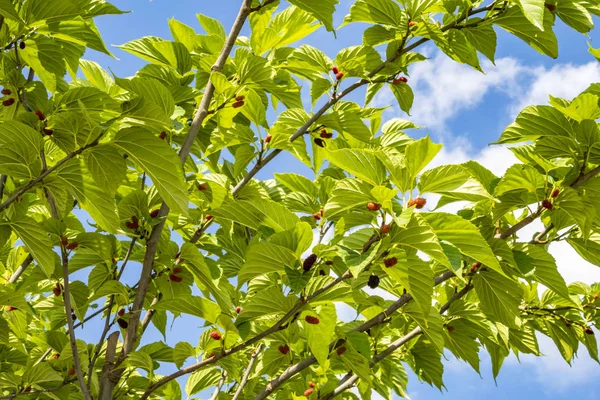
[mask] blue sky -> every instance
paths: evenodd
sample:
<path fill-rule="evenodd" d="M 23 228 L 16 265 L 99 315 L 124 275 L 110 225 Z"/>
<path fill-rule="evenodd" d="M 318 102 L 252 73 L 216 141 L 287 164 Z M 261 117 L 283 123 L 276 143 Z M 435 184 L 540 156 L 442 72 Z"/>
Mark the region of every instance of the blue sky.
<path fill-rule="evenodd" d="M 548 93 L 566 98 L 573 97 L 593 82 L 600 82 L 600 65 L 587 51 L 586 37 L 571 30 L 559 23 L 556 30 L 559 41 L 559 56 L 556 60 L 540 55 L 517 39 L 498 30 L 499 38 L 495 67 L 487 62 L 483 63 L 485 75 L 451 61 L 431 47 L 422 47 L 430 59 L 410 70 L 409 82 L 415 91 L 415 101 L 411 118 L 399 111 L 392 96 L 384 91 L 373 101 L 376 106 L 392 106 L 383 116 L 408 118 L 427 128 L 413 132 L 417 137 L 429 133 L 435 140 L 446 145 L 434 164 L 455 163 L 475 158 L 499 174 L 516 161 L 510 152 L 501 147 L 488 147 L 525 105 L 547 103 Z M 589 400 L 600 399 L 600 366 L 591 361 L 583 349 L 571 369 L 560 357 L 552 344 L 541 337 L 542 351 L 548 355 L 544 359 L 522 358 L 520 365 L 514 357 L 507 360 L 495 386 L 488 359 L 482 354 L 482 377 L 465 364 L 457 361 L 449 354 L 444 381 L 449 391 L 442 394 L 437 390 L 421 384 L 411 374 L 408 393 L 416 400 L 429 399 L 464 400 L 484 397 L 488 400 L 503 399 L 561 399 L 584 398 Z M 117 45 L 147 35 L 171 38 L 167 21 L 173 17 L 201 31 L 195 16 L 199 12 L 219 19 L 228 31 L 238 10 L 239 0 L 112 0 L 113 4 L 132 13 L 119 16 L 107 16 L 96 19 L 99 29 L 108 45 Z M 364 25 L 356 24 L 341 28 L 336 40 L 332 34 L 321 29 L 304 41 L 320 48 L 333 58 L 341 48 L 361 43 Z M 568 281 L 600 281 L 600 268 L 589 265 L 562 243 L 552 251 Z M 86 58 L 94 60 L 120 77 L 132 76 L 145 62 L 114 47 L 115 60 L 97 53 L 87 53 Z M 182 339 L 195 345 L 202 329 L 198 321 L 191 318 L 178 319 L 167 333 L 168 344 L 173 345 Z M 258 177 L 271 178 L 274 171 L 312 173 L 291 157 L 282 156 L 270 164 Z M 340 0 L 339 10 L 334 17 L 337 26 L 352 2 L 347 0 Z M 81 337 L 90 341 L 96 340 L 98 322 L 89 325 Z M 146 343 L 162 339 L 152 326 L 144 339 Z M 600 47 L 600 33 L 594 32 L 587 39 L 596 47 Z M 131 284 L 139 270 L 139 265 L 128 266 Z M 365 94 L 361 93 L 350 99 L 362 103 Z"/>

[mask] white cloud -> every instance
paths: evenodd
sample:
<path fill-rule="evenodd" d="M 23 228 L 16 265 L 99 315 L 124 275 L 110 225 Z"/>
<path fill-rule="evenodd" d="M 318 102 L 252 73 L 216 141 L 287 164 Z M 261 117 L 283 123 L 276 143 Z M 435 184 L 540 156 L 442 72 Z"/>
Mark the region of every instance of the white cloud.
<path fill-rule="evenodd" d="M 549 95 L 562 98 L 571 99 L 587 88 L 591 83 L 600 82 L 600 63 L 594 61 L 583 65 L 563 64 L 556 65 L 549 69 L 541 67 L 528 69 L 528 73 L 534 76 L 534 79 L 526 86 L 527 90 L 524 96 L 519 96 L 518 101 L 512 109 L 512 114 L 515 115 L 523 108 L 529 105 L 547 104 L 549 100 Z"/>
<path fill-rule="evenodd" d="M 436 51 L 431 59 L 426 62 L 414 64 L 410 71 L 409 83 L 415 94 L 410 120 L 438 134 L 446 134 L 446 124 L 451 120 L 458 117 L 460 113 L 478 106 L 491 91 L 499 91 L 514 101 L 499 113 L 501 118 L 514 118 L 519 111 L 528 105 L 548 104 L 549 95 L 571 99 L 584 90 L 593 82 L 600 82 L 600 63 L 592 62 L 583 65 L 565 64 L 557 64 L 550 68 L 526 65 L 515 59 L 506 57 L 497 59 L 495 66 L 486 60 L 481 64 L 485 74 L 480 73 L 469 66 L 455 62 L 440 51 Z M 377 106 L 386 106 L 397 103 L 389 88 L 384 88 L 374 99 L 373 104 Z M 405 113 L 400 113 L 397 106 L 387 113 L 398 113 L 405 117 Z"/>
<path fill-rule="evenodd" d="M 543 357 L 538 357 L 531 355 L 520 355 L 521 363 L 533 369 L 536 380 L 543 384 L 543 388 L 548 395 L 552 395 L 555 392 L 565 392 L 574 386 L 589 384 L 596 382 L 600 379 L 600 370 L 597 363 L 589 357 L 586 349 L 580 346 L 579 357 L 574 359 L 571 365 L 567 364 L 550 338 L 542 335 L 538 335 L 538 339 L 540 350 L 544 355 Z"/>

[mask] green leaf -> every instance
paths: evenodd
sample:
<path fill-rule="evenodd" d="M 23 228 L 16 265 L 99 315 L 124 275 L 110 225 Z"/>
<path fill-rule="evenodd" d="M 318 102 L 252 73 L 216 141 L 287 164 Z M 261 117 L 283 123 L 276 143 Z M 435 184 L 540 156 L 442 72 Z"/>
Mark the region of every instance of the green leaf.
<path fill-rule="evenodd" d="M 539 29 L 542 30 L 544 29 L 545 0 L 518 0 L 518 2 L 521 7 L 523 13 L 528 20 Z"/>
<path fill-rule="evenodd" d="M 174 100 L 169 90 L 161 83 L 157 80 L 140 77 L 136 77 L 128 79 L 116 79 L 116 84 L 130 92 L 137 95 L 158 106 L 163 111 L 165 115 L 169 117 L 173 114 L 175 106 Z"/>
<path fill-rule="evenodd" d="M 411 258 L 407 260 L 401 260 L 396 266 L 383 268 L 385 272 L 395 280 L 403 285 L 407 292 L 411 294 L 426 319 L 430 312 L 433 292 L 433 273 L 428 263 L 417 259 Z"/>
<path fill-rule="evenodd" d="M 0 0 L 0 14 L 1 14 L 5 17 L 12 19 L 18 22 L 23 22 L 11 0 Z"/>
<path fill-rule="evenodd" d="M 33 257 L 44 271 L 45 275 L 49 277 L 54 273 L 55 267 L 55 255 L 52 249 L 52 244 L 48 235 L 48 232 L 44 230 L 42 225 L 32 218 L 27 216 L 21 216 L 10 221 L 10 225 L 13 230 L 30 251 Z"/>
<path fill-rule="evenodd" d="M 566 299 L 567 301 L 571 302 L 567 286 L 563 278 L 558 271 L 554 257 L 551 255 L 541 246 L 523 243 L 519 243 L 513 247 L 514 258 L 521 272 L 525 273 L 530 272 L 535 279 Z"/>
<path fill-rule="evenodd" d="M 39 132 L 26 125 L 16 121 L 5 121 L 0 126 L 0 174 L 4 174 L 19 179 L 25 179 L 29 180 L 39 176 L 41 170 L 41 166 L 40 152 L 43 147 L 43 141 Z"/>
<path fill-rule="evenodd" d="M 185 390 L 188 397 L 193 395 L 206 389 L 217 384 L 221 376 L 221 371 L 215 368 L 203 368 L 191 374 L 187 380 Z"/>
<path fill-rule="evenodd" d="M 403 246 L 407 246 L 416 250 L 422 251 L 433 259 L 446 267 L 451 268 L 450 263 L 441 246 L 438 238 L 430 226 L 420 217 L 414 217 L 406 227 L 398 231 L 392 231 L 391 238 L 392 243 L 397 243 Z"/>
<path fill-rule="evenodd" d="M 293 296 L 284 296 L 280 289 L 275 287 L 271 287 L 267 289 L 258 291 L 254 294 L 248 297 L 244 304 L 242 311 L 239 316 L 239 321 L 247 321 L 262 318 L 270 318 L 274 316 L 284 315 L 286 313 L 296 304 L 297 298 Z"/>
<path fill-rule="evenodd" d="M 445 165 L 427 171 L 422 174 L 418 183 L 418 188 L 421 194 L 430 192 L 440 194 L 447 197 L 451 197 L 462 200 L 476 201 L 484 199 L 491 199 L 493 198 L 479 181 L 472 177 L 468 170 L 462 166 L 458 165 Z"/>
<path fill-rule="evenodd" d="M 461 30 L 470 44 L 478 51 L 486 57 L 493 63 L 494 63 L 496 49 L 497 39 L 496 33 L 491 24 L 482 24 L 476 26 Z"/>
<path fill-rule="evenodd" d="M 127 170 L 126 162 L 120 153 L 115 148 L 110 145 L 103 144 L 90 149 L 84 153 L 85 164 L 87 168 L 97 185 L 109 193 L 114 194 L 126 176 Z"/>
<path fill-rule="evenodd" d="M 364 22 L 374 24 L 388 25 L 397 27 L 406 26 L 407 22 L 406 15 L 403 13 L 398 4 L 391 0 L 357 0 L 350 8 L 349 20 L 352 22 Z"/>
<path fill-rule="evenodd" d="M 130 156 L 149 176 L 163 199 L 173 211 L 182 214 L 187 214 L 188 202 L 187 188 L 183 180 L 183 173 L 180 161 L 176 154 L 169 145 L 144 129 L 133 127 L 120 130 L 112 143 Z"/>
<path fill-rule="evenodd" d="M 312 311 L 306 311 L 300 315 L 307 337 L 308 346 L 320 365 L 327 365 L 329 352 L 329 343 L 333 337 L 337 319 L 335 305 L 331 303 L 316 306 Z M 314 317 L 316 315 L 320 320 L 318 324 L 311 324 L 305 321 L 305 317 L 310 315 Z"/>
<path fill-rule="evenodd" d="M 50 22 L 46 25 L 41 26 L 36 30 L 40 33 L 79 45 L 84 46 L 103 53 L 112 56 L 110 52 L 106 47 L 93 21 L 89 19 L 84 19 L 79 16 L 72 19 L 55 22 Z"/>
<path fill-rule="evenodd" d="M 79 159 L 72 159 L 60 167 L 57 171 L 55 176 L 57 180 L 61 181 L 66 184 L 69 192 L 77 200 L 79 205 L 88 212 L 97 223 L 104 229 L 109 232 L 114 233 L 119 229 L 120 223 L 116 211 L 115 201 L 113 197 L 107 197 L 105 190 L 100 188 L 92 179 L 90 175 L 82 166 L 82 161 Z"/>
<path fill-rule="evenodd" d="M 583 258 L 589 262 L 597 266 L 600 266 L 600 234 L 594 233 L 587 240 L 580 238 L 573 238 L 569 237 L 567 240 L 579 254 Z"/>
<path fill-rule="evenodd" d="M 25 40 L 26 48 L 19 51 L 19 55 L 27 64 L 33 68 L 46 88 L 51 92 L 55 92 L 60 88 L 65 86 L 63 77 L 66 73 L 66 67 L 63 50 L 57 41 L 48 37 L 40 36 L 35 36 L 31 39 Z"/>
<path fill-rule="evenodd" d="M 559 3 L 556 8 L 556 14 L 563 22 L 579 32 L 586 33 L 593 29 L 594 25 L 592 17 L 586 6 L 588 3 L 576 0 L 566 0 Z"/>
<path fill-rule="evenodd" d="M 417 342 L 410 350 L 415 362 L 414 369 L 417 376 L 421 379 L 441 390 L 444 386 L 442 378 L 444 368 L 441 361 L 442 353 L 437 350 L 435 346 L 428 341 L 421 338 Z"/>
<path fill-rule="evenodd" d="M 59 382 L 63 380 L 60 374 L 59 374 L 47 363 L 40 363 L 38 364 L 26 369 L 22 377 L 24 384 L 28 386 L 32 384 L 38 385 L 43 383 L 52 382 Z"/>
<path fill-rule="evenodd" d="M 368 202 L 372 200 L 371 187 L 357 179 L 348 178 L 341 180 L 336 183 L 324 208 L 327 218 L 334 221 L 353 210 L 365 210 Z"/>
<path fill-rule="evenodd" d="M 298 7 L 306 11 L 322 22 L 328 31 L 334 31 L 333 22 L 333 16 L 336 6 L 339 2 L 338 0 L 288 0 L 289 3 Z"/>
<path fill-rule="evenodd" d="M 273 229 L 277 232 L 294 229 L 299 218 L 281 204 L 267 200 L 238 200 L 234 201 L 229 201 L 219 208 L 210 213 L 215 217 L 233 221 L 255 230 L 264 225 Z"/>
<path fill-rule="evenodd" d="M 546 106 L 529 106 L 520 112 L 515 122 L 509 125 L 496 143 L 503 144 L 514 143 L 533 140 L 545 136 L 563 136 L 569 138 L 575 136 L 572 126 L 564 115 L 554 107 Z"/>
<path fill-rule="evenodd" d="M 292 250 L 284 247 L 272 244 L 264 244 L 260 243 L 248 248 L 246 255 L 246 259 L 244 264 L 239 271 L 238 280 L 238 286 L 258 276 L 272 272 L 283 271 L 286 265 L 294 269 L 298 261 L 296 256 Z"/>
<path fill-rule="evenodd" d="M 188 295 L 179 295 L 178 298 L 160 300 L 159 302 L 154 305 L 154 309 L 173 312 L 189 314 L 205 320 L 210 323 L 215 323 L 221 312 L 219 306 L 215 303 L 203 297 Z"/>
<path fill-rule="evenodd" d="M 558 49 L 557 40 L 552 30 L 554 19 L 551 13 L 544 13 L 543 30 L 532 24 L 523 13 L 520 7 L 515 6 L 509 8 L 499 17 L 494 20 L 494 23 L 523 40 L 532 47 L 539 52 L 554 58 L 558 58 Z"/>
<path fill-rule="evenodd" d="M 544 188 L 545 181 L 545 177 L 537 170 L 535 168 L 525 164 L 515 164 L 508 169 L 498 184 L 495 191 L 495 196 L 499 196 L 512 191 L 525 191 L 536 194 L 538 190 Z"/>
<path fill-rule="evenodd" d="M 156 64 L 174 68 L 179 74 L 184 74 L 190 70 L 192 66 L 192 60 L 189 52 L 183 43 L 166 41 L 156 37 L 148 36 L 128 42 L 118 47 L 147 61 Z"/>
<path fill-rule="evenodd" d="M 489 245 L 482 236 L 477 227 L 467 220 L 457 215 L 445 213 L 424 213 L 423 218 L 430 226 L 440 240 L 448 241 L 454 245 L 464 254 L 501 273 L 503 273 L 500 265 Z"/>
<path fill-rule="evenodd" d="M 521 300 L 522 290 L 517 283 L 494 271 L 489 270 L 487 271 L 482 271 L 474 276 L 473 281 L 474 287 L 480 301 L 479 305 L 481 309 L 488 317 L 509 327 L 514 328 L 518 328 L 520 324 L 519 315 L 519 307 Z"/>
<path fill-rule="evenodd" d="M 385 181 L 386 175 L 386 171 L 384 166 L 372 152 L 368 150 L 354 149 L 341 149 L 337 150 L 327 151 L 327 158 L 331 163 L 365 181 L 374 185 L 380 185 Z"/>
<path fill-rule="evenodd" d="M 410 86 L 406 83 L 402 82 L 398 84 L 389 84 L 390 89 L 396 98 L 398 102 L 400 109 L 410 115 L 410 110 L 412 106 L 414 99 L 414 94 Z"/>

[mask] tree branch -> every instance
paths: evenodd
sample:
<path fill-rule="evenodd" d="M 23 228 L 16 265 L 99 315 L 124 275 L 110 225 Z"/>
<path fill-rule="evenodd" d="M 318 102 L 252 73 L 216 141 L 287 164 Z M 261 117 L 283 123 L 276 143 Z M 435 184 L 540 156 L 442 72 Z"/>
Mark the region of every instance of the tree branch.
<path fill-rule="evenodd" d="M 11 283 L 15 283 L 20 277 L 31 263 L 32 263 L 33 259 L 32 255 L 30 253 L 26 258 L 21 264 L 18 268 L 11 276 L 8 281 Z"/>
<path fill-rule="evenodd" d="M 38 177 L 30 181 L 24 186 L 14 192 L 4 203 L 0 204 L 0 212 L 6 208 L 15 201 L 19 197 L 39 183 L 45 178 L 60 167 L 62 165 L 71 159 L 82 153 L 84 151 L 90 148 L 98 145 L 100 139 L 103 134 L 101 134 L 97 139 L 85 146 L 69 154 L 65 157 L 57 162 L 56 164 L 42 172 Z"/>
<path fill-rule="evenodd" d="M 89 392 L 83 377 L 74 329 L 74 323 L 72 318 L 69 283 L 68 256 L 65 246 L 61 243 L 61 251 L 63 272 L 64 302 L 68 328 L 70 345 L 73 355 L 74 368 L 80 388 L 82 392 L 83 396 L 86 400 L 92 400 Z M 58 215 L 54 218 L 58 219 Z"/>
<path fill-rule="evenodd" d="M 370 369 L 371 368 L 385 358 L 414 338 L 424 333 L 421 327 L 417 327 L 404 336 L 391 343 L 385 350 L 373 357 L 369 364 Z M 332 392 L 319 398 L 319 400 L 329 400 L 337 396 L 352 387 L 360 379 L 350 371 L 343 379 L 338 382 L 338 387 Z M 440 309 L 440 314 L 444 314 L 453 302 L 465 296 L 473 287 L 470 283 L 460 291 L 454 294 Z"/>
<path fill-rule="evenodd" d="M 148 240 L 141 273 L 136 294 L 132 306 L 128 329 L 125 337 L 122 351 L 117 364 L 126 358 L 129 353 L 133 350 L 138 339 L 138 328 L 142 309 L 150 280 L 158 244 L 166 219 L 170 208 L 163 201 L 157 217 L 161 220 L 153 229 Z M 189 154 L 203 122 L 207 116 L 215 88 L 211 80 L 209 80 L 204 91 L 200 105 L 196 113 L 184 142 L 179 152 L 180 162 L 184 164 Z M 221 71 L 250 12 L 251 0 L 243 0 L 236 19 L 220 53 L 211 71 Z M 103 374 L 100 386 L 107 385 L 107 389 L 111 394 L 115 384 L 108 377 L 109 373 Z"/>
<path fill-rule="evenodd" d="M 282 384 L 286 381 L 294 376 L 317 361 L 315 357 L 312 355 L 307 358 L 285 370 L 282 374 L 269 382 L 265 388 L 255 398 L 255 400 L 262 400 L 266 398 Z M 384 311 L 376 316 L 357 327 L 352 331 L 364 332 L 377 325 L 382 323 L 394 312 L 414 298 L 411 295 L 406 293 Z M 448 271 L 434 279 L 434 283 L 436 286 L 449 279 L 455 276 L 454 272 Z M 329 348 L 331 352 L 345 343 L 345 340 L 339 339 L 330 343 Z"/>
<path fill-rule="evenodd" d="M 248 380 L 251 373 L 258 354 L 259 354 L 262 349 L 262 344 L 259 344 L 256 350 L 253 351 L 250 361 L 241 381 L 232 399 L 230 400 L 238 400 Z"/>
<path fill-rule="evenodd" d="M 211 397 L 210 400 L 216 400 L 224 384 L 227 377 L 227 372 L 224 368 L 222 371 L 221 377 L 218 384 L 216 389 L 215 390 L 215 391 Z"/>
<path fill-rule="evenodd" d="M 112 391 L 115 385 L 118 381 L 120 377 L 118 376 L 115 378 L 112 373 L 115 366 L 116 352 L 116 348 L 118 343 L 119 331 L 115 331 L 108 337 L 105 361 L 102 372 L 102 378 L 98 400 L 113 400 Z M 111 382 L 109 385 L 105 384 L 105 379 Z"/>

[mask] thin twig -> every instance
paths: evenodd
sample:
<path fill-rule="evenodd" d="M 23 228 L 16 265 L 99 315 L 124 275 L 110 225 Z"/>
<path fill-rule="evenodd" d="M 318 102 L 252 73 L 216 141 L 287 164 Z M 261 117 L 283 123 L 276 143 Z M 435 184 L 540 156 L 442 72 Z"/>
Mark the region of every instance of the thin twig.
<path fill-rule="evenodd" d="M 251 356 L 250 361 L 241 381 L 232 399 L 230 400 L 238 400 L 247 382 L 252 371 L 253 367 L 258 355 L 262 349 L 262 344 L 259 344 L 257 348 L 253 351 Z"/>
<path fill-rule="evenodd" d="M 217 387 L 214 392 L 210 399 L 211 400 L 216 400 L 218 397 L 219 393 L 220 393 L 223 386 L 227 377 L 227 372 L 224 368 L 222 371 L 221 377 L 217 386 Z"/>
<path fill-rule="evenodd" d="M 115 296 L 116 295 L 112 294 L 109 299 L 107 307 L 108 312 L 107 314 L 103 331 L 97 344 L 93 355 L 88 367 L 88 379 L 87 386 L 89 390 L 91 387 L 91 383 L 94 366 L 99 356 L 103 346 L 106 336 L 113 325 L 115 321 L 111 321 L 111 311 L 114 304 Z M 137 239 L 133 238 L 131 241 L 125 256 L 121 267 L 116 277 L 116 281 L 119 281 L 129 260 L 134 248 Z"/>
<path fill-rule="evenodd" d="M 56 387 L 44 389 L 42 389 L 26 392 L 21 392 L 10 395 L 2 396 L 0 396 L 0 399 L 13 399 L 20 396 L 29 396 L 33 395 L 33 396 L 44 393 L 49 393 L 57 391 L 70 384 L 76 381 L 74 380 L 67 380 L 67 381 Z"/>

